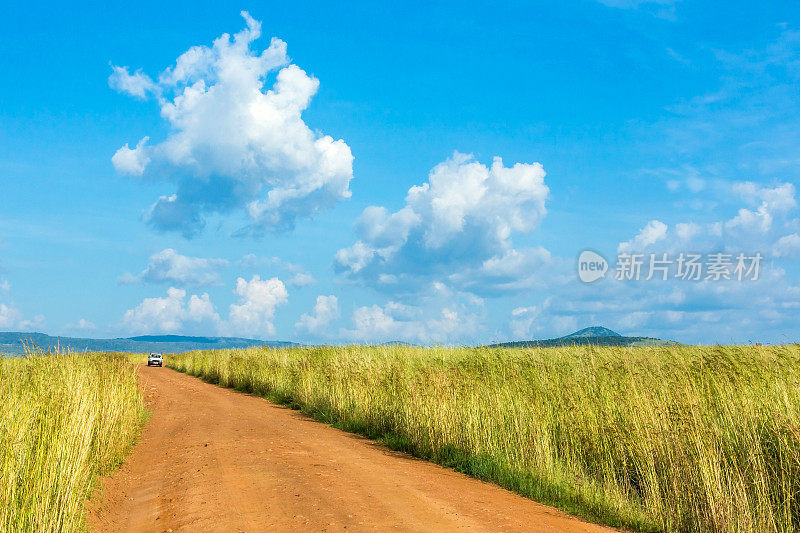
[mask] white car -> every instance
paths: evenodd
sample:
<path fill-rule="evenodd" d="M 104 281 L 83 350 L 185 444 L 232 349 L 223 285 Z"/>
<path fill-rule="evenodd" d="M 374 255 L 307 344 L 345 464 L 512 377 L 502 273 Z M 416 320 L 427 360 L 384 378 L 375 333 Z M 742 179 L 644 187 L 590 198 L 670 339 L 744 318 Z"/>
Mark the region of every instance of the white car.
<path fill-rule="evenodd" d="M 156 366 L 163 367 L 163 358 L 162 354 L 158 353 L 151 353 L 148 357 L 148 366 Z"/>

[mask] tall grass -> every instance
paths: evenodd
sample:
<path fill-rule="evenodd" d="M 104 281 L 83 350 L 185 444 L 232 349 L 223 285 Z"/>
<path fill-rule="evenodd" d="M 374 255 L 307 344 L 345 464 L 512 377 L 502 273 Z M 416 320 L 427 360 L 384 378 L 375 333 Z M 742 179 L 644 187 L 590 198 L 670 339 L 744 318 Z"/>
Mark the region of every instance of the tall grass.
<path fill-rule="evenodd" d="M 142 398 L 138 390 L 135 367 L 125 357 L 100 354 L 72 355 L 38 354 L 20 358 L 0 358 L 0 532 L 59 532 L 85 529 L 84 503 L 90 494 L 97 475 L 108 473 L 119 464 L 144 421 L 145 411 Z"/>
<path fill-rule="evenodd" d="M 167 360 L 169 366 L 219 384 L 258 394 L 300 408 L 317 418 L 506 487 L 596 521 L 647 531 L 789 532 L 800 527 L 800 350 L 799 346 L 778 346 L 633 348 L 467 349 L 392 347 L 342 347 L 196 352 Z"/>

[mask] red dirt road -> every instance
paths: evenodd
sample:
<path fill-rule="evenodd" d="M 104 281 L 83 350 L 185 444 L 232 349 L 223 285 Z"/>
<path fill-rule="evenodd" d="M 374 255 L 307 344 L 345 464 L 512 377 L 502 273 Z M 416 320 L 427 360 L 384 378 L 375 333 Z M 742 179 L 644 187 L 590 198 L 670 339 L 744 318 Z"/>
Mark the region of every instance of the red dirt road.
<path fill-rule="evenodd" d="M 93 531 L 119 532 L 212 531 L 499 531 L 597 532 L 611 530 L 581 521 L 497 487 L 414 458 L 306 418 L 302 414 L 249 395 L 214 386 L 166 368 L 141 368 L 141 384 L 153 415 L 127 461 L 111 478 L 102 480 L 102 488 L 89 506 L 89 522 Z"/>

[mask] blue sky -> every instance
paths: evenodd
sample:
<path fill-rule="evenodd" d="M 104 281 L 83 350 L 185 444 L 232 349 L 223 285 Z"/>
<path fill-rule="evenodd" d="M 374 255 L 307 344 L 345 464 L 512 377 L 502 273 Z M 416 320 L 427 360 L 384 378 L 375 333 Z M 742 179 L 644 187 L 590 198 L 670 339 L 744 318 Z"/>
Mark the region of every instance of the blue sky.
<path fill-rule="evenodd" d="M 800 212 L 796 201 L 800 132 L 800 9 L 785 2 L 586 0 L 573 2 L 411 3 L 376 8 L 375 2 L 244 3 L 232 8 L 213 3 L 71 5 L 11 3 L 0 23 L 0 328 L 79 336 L 120 336 L 160 332 L 290 339 L 311 342 L 372 342 L 398 339 L 424 343 L 471 343 L 556 336 L 590 325 L 604 325 L 626 334 L 659 336 L 688 342 L 784 342 L 800 338 L 796 317 L 800 299 Z M 614 280 L 617 254 L 720 253 L 763 254 L 759 280 Z M 612 264 L 607 277 L 589 285 L 578 281 L 575 260 L 583 249 L 597 250 Z"/>

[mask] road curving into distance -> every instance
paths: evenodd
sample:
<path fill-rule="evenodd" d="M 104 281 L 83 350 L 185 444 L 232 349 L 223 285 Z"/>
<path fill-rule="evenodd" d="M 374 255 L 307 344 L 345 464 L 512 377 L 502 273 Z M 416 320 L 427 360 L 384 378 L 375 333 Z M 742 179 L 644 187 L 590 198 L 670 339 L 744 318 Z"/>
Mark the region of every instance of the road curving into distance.
<path fill-rule="evenodd" d="M 594 532 L 614 530 L 590 524 L 487 483 L 389 449 L 361 437 L 343 432 L 260 398 L 215 386 L 167 368 L 141 367 L 140 382 L 153 415 L 125 464 L 109 478 L 101 480 L 102 487 L 89 504 L 89 523 L 93 531 L 175 532 L 180 531 L 471 531 Z"/>

